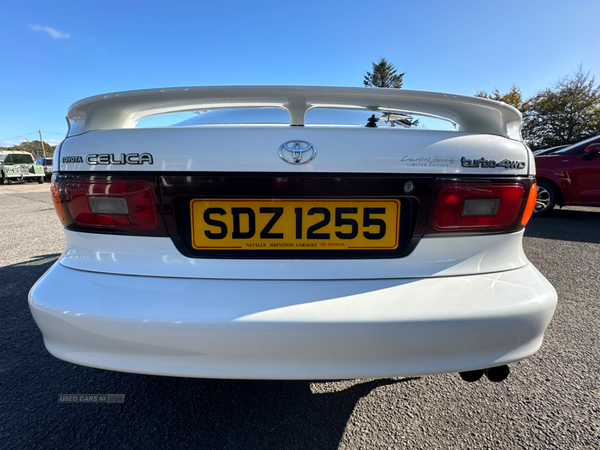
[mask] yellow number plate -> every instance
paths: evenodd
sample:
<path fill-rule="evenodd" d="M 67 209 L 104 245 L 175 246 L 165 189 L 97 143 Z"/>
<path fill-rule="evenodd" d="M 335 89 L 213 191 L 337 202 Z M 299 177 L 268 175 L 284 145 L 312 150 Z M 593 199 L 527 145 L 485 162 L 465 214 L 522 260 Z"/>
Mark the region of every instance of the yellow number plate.
<path fill-rule="evenodd" d="M 192 241 L 193 248 L 200 250 L 391 250 L 397 249 L 400 218 L 400 201 L 395 199 L 194 199 L 190 201 Z"/>

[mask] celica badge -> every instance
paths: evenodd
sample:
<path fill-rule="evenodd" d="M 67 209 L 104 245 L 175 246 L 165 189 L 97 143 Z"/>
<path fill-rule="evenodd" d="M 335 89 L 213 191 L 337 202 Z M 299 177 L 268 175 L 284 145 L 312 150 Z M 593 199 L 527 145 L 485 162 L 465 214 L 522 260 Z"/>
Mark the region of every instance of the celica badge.
<path fill-rule="evenodd" d="M 140 154 L 136 153 L 122 154 L 118 155 L 112 154 L 90 154 L 86 156 L 85 160 L 88 165 L 122 165 L 126 164 L 137 165 L 141 165 L 145 163 L 152 165 L 153 163 L 153 158 L 151 154 L 147 153 Z"/>

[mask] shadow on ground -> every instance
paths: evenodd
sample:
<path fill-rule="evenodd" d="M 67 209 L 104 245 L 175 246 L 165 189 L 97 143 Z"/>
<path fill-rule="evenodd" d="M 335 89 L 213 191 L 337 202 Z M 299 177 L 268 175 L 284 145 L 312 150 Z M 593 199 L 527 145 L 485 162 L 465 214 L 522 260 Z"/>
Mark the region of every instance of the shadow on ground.
<path fill-rule="evenodd" d="M 362 381 L 341 385 L 324 393 L 313 393 L 310 381 L 248 381 L 192 379 L 150 376 L 112 372 L 95 372 L 91 369 L 63 362 L 48 354 L 27 306 L 27 293 L 33 284 L 57 259 L 58 255 L 44 255 L 23 263 L 0 268 L 0 301 L 3 306 L 0 314 L 1 364 L 0 391 L 0 438 L 5 448 L 99 448 L 181 448 L 288 449 L 336 449 L 358 401 L 378 387 L 405 382 L 408 389 L 415 378 Z M 121 404 L 58 404 L 59 394 L 125 394 L 125 402 Z"/>
<path fill-rule="evenodd" d="M 526 227 L 525 236 L 537 238 L 552 239 L 571 241 L 594 243 L 600 243 L 600 208 L 593 210 L 560 209 L 556 208 L 543 216 L 532 218 Z"/>

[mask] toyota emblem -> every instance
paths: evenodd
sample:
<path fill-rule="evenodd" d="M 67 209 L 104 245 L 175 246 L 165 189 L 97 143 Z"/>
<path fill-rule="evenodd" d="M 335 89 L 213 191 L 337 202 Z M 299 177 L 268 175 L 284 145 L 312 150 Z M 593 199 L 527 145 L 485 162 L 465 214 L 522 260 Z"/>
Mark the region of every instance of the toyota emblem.
<path fill-rule="evenodd" d="M 304 164 L 310 162 L 316 155 L 316 148 L 310 142 L 299 140 L 291 140 L 282 144 L 279 148 L 279 156 L 286 162 L 290 164 Z"/>

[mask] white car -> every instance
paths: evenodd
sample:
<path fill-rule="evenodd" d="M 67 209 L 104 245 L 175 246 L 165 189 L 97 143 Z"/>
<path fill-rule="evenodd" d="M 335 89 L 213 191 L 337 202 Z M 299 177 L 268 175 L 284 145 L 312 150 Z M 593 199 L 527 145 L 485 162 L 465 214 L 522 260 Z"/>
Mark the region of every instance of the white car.
<path fill-rule="evenodd" d="M 481 98 L 405 90 L 364 88 L 242 86 L 153 89 L 95 96 L 73 104 L 68 114 L 69 133 L 56 152 L 51 192 L 66 235 L 66 248 L 57 262 L 30 290 L 29 306 L 49 351 L 58 358 L 81 365 L 126 372 L 191 377 L 264 379 L 329 379 L 406 376 L 460 371 L 466 380 L 478 379 L 484 370 L 494 382 L 508 375 L 507 364 L 527 358 L 539 349 L 558 300 L 554 289 L 527 259 L 522 248 L 523 231 L 535 204 L 535 169 L 532 154 L 520 138 L 521 117 L 516 108 Z M 140 118 L 182 111 L 201 111 L 194 119 L 171 127 L 135 128 Z M 436 130 L 427 124 L 438 119 L 445 125 Z M 357 125 L 349 125 L 346 116 L 361 117 Z"/>
<path fill-rule="evenodd" d="M 51 158 L 39 158 L 36 160 L 36 164 L 42 166 L 43 168 L 45 178 L 50 179 L 53 171 L 53 159 Z"/>

